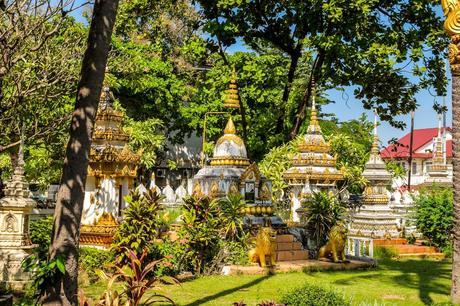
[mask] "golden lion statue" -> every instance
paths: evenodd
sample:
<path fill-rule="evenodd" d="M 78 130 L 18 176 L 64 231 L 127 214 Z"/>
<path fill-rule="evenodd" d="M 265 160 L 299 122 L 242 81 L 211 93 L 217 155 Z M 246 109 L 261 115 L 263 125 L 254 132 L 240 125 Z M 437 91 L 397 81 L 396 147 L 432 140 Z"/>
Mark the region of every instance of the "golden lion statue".
<path fill-rule="evenodd" d="M 276 231 L 270 227 L 263 227 L 259 229 L 259 230 L 257 235 L 255 239 L 255 247 L 249 251 L 249 258 L 251 262 L 259 263 L 260 267 L 267 267 L 266 257 L 269 256 L 269 262 L 270 266 L 275 266 L 276 260 L 276 242 L 275 244 L 276 236 Z"/>
<path fill-rule="evenodd" d="M 329 234 L 328 241 L 325 245 L 320 248 L 318 255 L 318 260 L 328 260 L 332 259 L 332 261 L 336 263 L 339 262 L 347 262 L 345 254 L 345 250 L 347 230 L 345 224 L 338 224 L 333 226 Z"/>

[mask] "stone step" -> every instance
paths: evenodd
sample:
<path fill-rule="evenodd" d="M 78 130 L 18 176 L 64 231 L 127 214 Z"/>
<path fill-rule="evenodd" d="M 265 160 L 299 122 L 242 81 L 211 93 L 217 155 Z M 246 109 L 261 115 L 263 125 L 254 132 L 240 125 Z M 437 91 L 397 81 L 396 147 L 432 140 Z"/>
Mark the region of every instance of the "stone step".
<path fill-rule="evenodd" d="M 277 235 L 276 238 L 276 242 L 279 243 L 290 243 L 294 242 L 295 239 L 293 235 L 291 234 L 284 234 L 280 235 Z"/>
<path fill-rule="evenodd" d="M 407 244 L 407 240 L 404 238 L 394 238 L 390 239 L 375 239 L 373 240 L 374 246 L 381 246 L 398 245 L 405 245 Z"/>
<path fill-rule="evenodd" d="M 294 250 L 290 251 L 277 251 L 276 254 L 276 261 L 290 261 L 303 260 L 307 260 L 308 258 L 308 251 L 306 250 Z"/>
<path fill-rule="evenodd" d="M 296 242 L 278 242 L 276 245 L 276 250 L 279 251 L 283 251 L 298 250 L 302 250 L 302 245 L 300 242 L 294 241 Z"/>
<path fill-rule="evenodd" d="M 434 247 L 429 246 L 411 245 L 394 245 L 392 246 L 396 251 L 397 253 L 401 255 L 406 254 L 431 254 L 438 253 L 438 250 Z"/>

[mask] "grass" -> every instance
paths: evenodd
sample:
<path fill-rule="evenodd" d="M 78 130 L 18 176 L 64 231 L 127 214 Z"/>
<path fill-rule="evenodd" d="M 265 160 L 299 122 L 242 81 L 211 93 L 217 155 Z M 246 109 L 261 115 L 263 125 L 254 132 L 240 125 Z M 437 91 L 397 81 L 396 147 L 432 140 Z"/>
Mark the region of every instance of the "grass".
<path fill-rule="evenodd" d="M 255 305 L 259 302 L 269 300 L 279 300 L 283 293 L 289 290 L 300 286 L 306 282 L 332 288 L 339 291 L 352 300 L 353 305 L 428 305 L 449 302 L 451 262 L 420 259 L 397 260 L 382 260 L 377 268 L 361 271 L 317 272 L 304 273 L 300 272 L 290 273 L 281 273 L 272 275 L 260 276 L 241 275 L 235 276 L 207 276 L 185 282 L 180 285 L 162 286 L 158 291 L 170 297 L 179 305 L 230 305 L 234 302 L 243 301 L 248 305 Z M 95 284 L 84 289 L 88 296 L 99 296 L 105 287 L 104 284 Z"/>

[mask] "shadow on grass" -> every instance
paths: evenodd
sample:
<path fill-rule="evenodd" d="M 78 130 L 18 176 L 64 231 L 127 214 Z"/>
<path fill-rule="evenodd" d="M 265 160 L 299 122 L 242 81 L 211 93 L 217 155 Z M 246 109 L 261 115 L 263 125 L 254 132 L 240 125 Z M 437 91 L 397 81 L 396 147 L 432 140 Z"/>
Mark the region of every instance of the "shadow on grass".
<path fill-rule="evenodd" d="M 347 286 L 367 279 L 374 279 L 392 285 L 418 290 L 419 300 L 428 306 L 434 303 L 431 294 L 450 295 L 450 285 L 451 269 L 448 263 L 444 261 L 439 261 L 420 259 L 407 260 L 384 260 L 380 261 L 376 273 L 351 276 L 351 277 L 334 281 L 335 284 Z M 396 275 L 390 274 L 385 275 L 385 271 L 392 272 L 400 272 Z M 445 282 L 442 282 L 444 278 Z"/>
<path fill-rule="evenodd" d="M 239 286 L 221 291 L 212 295 L 206 296 L 202 298 L 196 300 L 185 305 L 188 306 L 196 306 L 216 299 L 233 293 L 240 290 L 249 288 L 267 279 L 272 276 L 272 274 L 268 274 L 268 275 L 263 276 L 244 284 Z"/>
<path fill-rule="evenodd" d="M 382 267 L 387 270 L 398 271 L 402 273 L 391 277 L 394 282 L 401 286 L 409 288 L 418 289 L 420 299 L 424 304 L 429 305 L 435 303 L 429 294 L 434 294 L 450 295 L 450 287 L 451 269 L 447 262 L 443 261 L 438 261 L 421 259 L 419 260 L 387 261 L 382 262 Z M 443 278 L 447 280 L 446 284 L 441 284 L 439 281 L 443 279 Z"/>

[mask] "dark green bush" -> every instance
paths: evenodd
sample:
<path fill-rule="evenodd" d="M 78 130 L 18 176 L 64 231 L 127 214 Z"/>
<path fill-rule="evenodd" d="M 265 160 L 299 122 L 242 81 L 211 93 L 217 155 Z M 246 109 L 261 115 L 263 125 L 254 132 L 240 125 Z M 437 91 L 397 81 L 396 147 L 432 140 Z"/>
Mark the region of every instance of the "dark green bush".
<path fill-rule="evenodd" d="M 96 270 L 110 270 L 110 266 L 114 260 L 114 252 L 111 251 L 98 249 L 90 247 L 81 247 L 79 254 L 79 267 L 86 272 L 91 282 L 98 280 L 98 276 L 96 274 Z"/>
<path fill-rule="evenodd" d="M 442 249 L 449 245 L 451 242 L 451 234 L 453 226 L 453 193 L 451 188 L 445 188 L 437 186 L 430 186 L 432 187 L 420 190 L 419 194 L 415 199 L 415 222 L 418 230 L 435 246 Z"/>
<path fill-rule="evenodd" d="M 378 246 L 374 248 L 374 255 L 373 253 L 374 258 L 381 259 L 390 259 L 398 256 L 398 254 L 396 250 L 394 248 L 390 247 L 380 246 Z"/>
<path fill-rule="evenodd" d="M 303 285 L 305 286 L 300 287 L 289 292 L 283 295 L 281 299 L 281 303 L 292 306 L 344 306 L 351 305 L 350 301 L 346 299 L 343 295 L 329 289 L 327 289 L 314 285 L 308 284 Z"/>
<path fill-rule="evenodd" d="M 35 251 L 39 260 L 43 260 L 46 259 L 51 241 L 51 235 L 53 224 L 53 216 L 49 216 L 30 222 L 29 234 L 32 243 L 37 245 Z"/>

